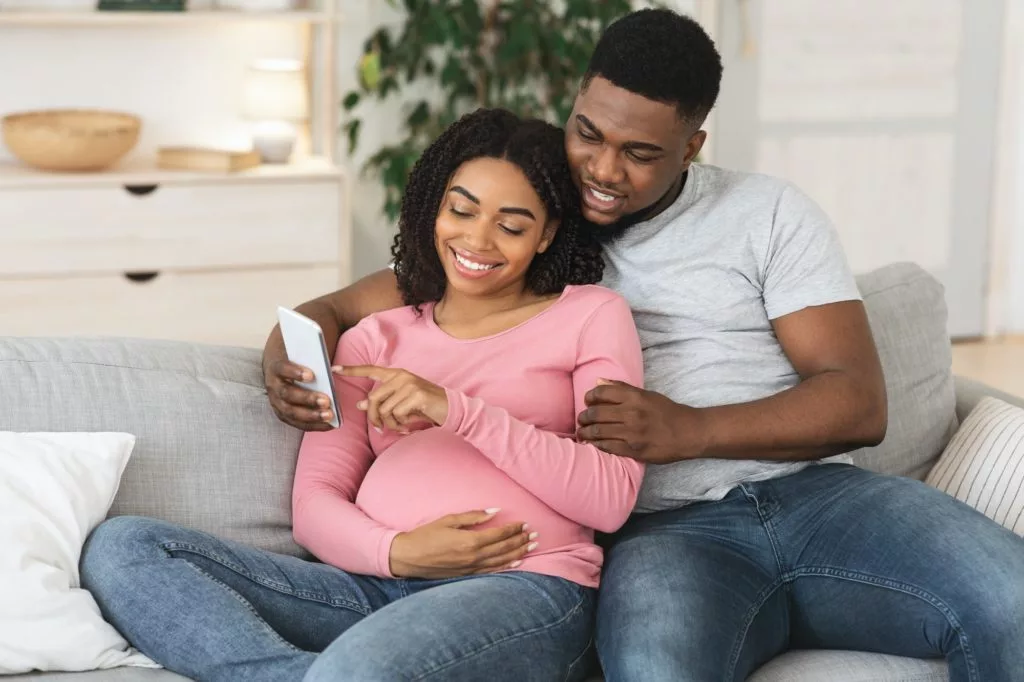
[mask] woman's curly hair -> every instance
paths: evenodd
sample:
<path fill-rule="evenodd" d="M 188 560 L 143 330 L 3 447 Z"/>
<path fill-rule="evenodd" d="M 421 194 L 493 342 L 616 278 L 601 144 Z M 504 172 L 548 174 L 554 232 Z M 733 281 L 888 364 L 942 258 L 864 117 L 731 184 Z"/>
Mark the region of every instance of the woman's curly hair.
<path fill-rule="evenodd" d="M 392 249 L 396 278 L 405 303 L 414 306 L 441 299 L 446 289 L 446 276 L 435 246 L 435 224 L 449 180 L 462 163 L 481 157 L 504 159 L 520 168 L 546 207 L 549 219 L 559 220 L 560 224 L 547 250 L 535 256 L 526 274 L 526 288 L 538 295 L 560 293 L 566 285 L 596 283 L 602 278 L 604 263 L 598 241 L 582 225 L 578 193 L 572 181 L 564 147 L 564 132 L 559 128 L 538 119 L 522 119 L 506 109 L 480 109 L 464 116 L 446 129 L 426 150 L 412 169 L 402 203 L 398 231 Z"/>

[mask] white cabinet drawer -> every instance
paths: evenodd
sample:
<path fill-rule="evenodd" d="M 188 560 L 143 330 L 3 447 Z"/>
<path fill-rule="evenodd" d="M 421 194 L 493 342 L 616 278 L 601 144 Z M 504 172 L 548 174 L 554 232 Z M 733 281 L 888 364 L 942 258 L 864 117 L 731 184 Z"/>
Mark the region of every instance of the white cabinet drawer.
<path fill-rule="evenodd" d="M 339 269 L 328 266 L 302 267 L 203 273 L 163 273 L 148 282 L 134 282 L 122 276 L 0 280 L 0 336 L 128 336 L 247 346 L 261 348 L 276 321 L 277 305 L 293 306 L 339 288 Z"/>
<path fill-rule="evenodd" d="M 115 185 L 96 187 L 55 186 L 0 190 L 0 276 L 20 275 L 90 273 L 325 263 L 337 263 L 341 257 L 341 188 L 340 179 L 326 178 L 263 183 L 255 182 L 139 186 L 128 188 Z"/>

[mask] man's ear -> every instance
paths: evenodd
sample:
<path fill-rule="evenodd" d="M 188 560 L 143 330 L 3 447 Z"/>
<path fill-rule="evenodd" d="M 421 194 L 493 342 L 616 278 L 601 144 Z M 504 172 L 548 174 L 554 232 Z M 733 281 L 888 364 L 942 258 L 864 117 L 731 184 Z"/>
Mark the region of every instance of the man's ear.
<path fill-rule="evenodd" d="M 684 160 L 684 171 L 692 163 L 702 148 L 707 138 L 707 132 L 703 130 L 699 130 L 691 136 L 687 142 Z"/>
<path fill-rule="evenodd" d="M 543 253 L 547 250 L 554 238 L 561 222 L 557 220 L 551 220 L 546 224 L 541 242 L 538 247 L 537 253 Z"/>

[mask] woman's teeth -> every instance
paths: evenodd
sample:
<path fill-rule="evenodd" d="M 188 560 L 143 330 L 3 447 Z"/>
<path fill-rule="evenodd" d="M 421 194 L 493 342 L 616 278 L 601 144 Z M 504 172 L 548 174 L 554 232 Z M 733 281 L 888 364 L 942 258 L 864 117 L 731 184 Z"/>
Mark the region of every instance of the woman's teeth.
<path fill-rule="evenodd" d="M 469 269 L 479 271 L 488 270 L 496 268 L 500 264 L 495 264 L 487 265 L 474 262 L 465 258 L 458 253 L 453 251 L 456 259 L 460 264 Z"/>

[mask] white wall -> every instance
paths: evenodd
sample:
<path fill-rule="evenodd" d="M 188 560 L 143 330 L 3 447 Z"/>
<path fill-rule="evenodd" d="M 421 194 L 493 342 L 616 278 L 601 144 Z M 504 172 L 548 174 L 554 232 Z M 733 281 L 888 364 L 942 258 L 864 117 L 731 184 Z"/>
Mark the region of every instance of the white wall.
<path fill-rule="evenodd" d="M 1016 68 L 1017 82 L 1016 86 L 1017 104 L 1013 112 L 1017 142 L 1016 146 L 1017 152 L 1012 171 L 1016 179 L 1013 195 L 1016 199 L 1015 214 L 1011 219 L 1009 257 L 1007 265 L 1008 279 L 1007 309 L 1005 331 L 1014 334 L 1024 334 L 1024 65 L 1024 5 L 1014 2 L 1011 18 L 1012 33 L 1011 40 L 1014 47 L 1011 59 Z"/>
<path fill-rule="evenodd" d="M 1007 7 L 1003 77 L 1001 81 L 999 135 L 992 201 L 992 229 L 990 235 L 990 273 L 987 336 L 1024 335 L 1024 3 L 1013 1 Z"/>
<path fill-rule="evenodd" d="M 1011 229 L 1008 265 L 1007 307 L 1005 331 L 1012 334 L 1024 334 L 1024 68 L 1018 68 L 1018 103 L 1016 108 L 1017 116 L 1017 151 L 1015 167 L 1016 184 L 1015 191 L 1016 207 Z M 1024 50 L 1018 50 L 1019 57 L 1024 58 Z"/>
<path fill-rule="evenodd" d="M 385 103 L 362 106 L 356 112 L 363 120 L 359 143 L 355 154 L 348 158 L 346 140 L 339 136 L 339 158 L 345 159 L 352 184 L 353 209 L 352 213 L 354 250 L 353 276 L 357 278 L 387 266 L 394 229 L 382 212 L 384 194 L 379 179 L 372 177 L 362 177 L 360 170 L 365 160 L 381 147 L 399 140 L 403 97 L 393 95 Z M 351 0 L 342 4 L 346 18 L 340 30 L 338 54 L 338 92 L 340 98 L 357 86 L 356 68 L 365 39 L 383 24 L 401 25 L 401 14 L 387 3 L 379 0 Z"/>

